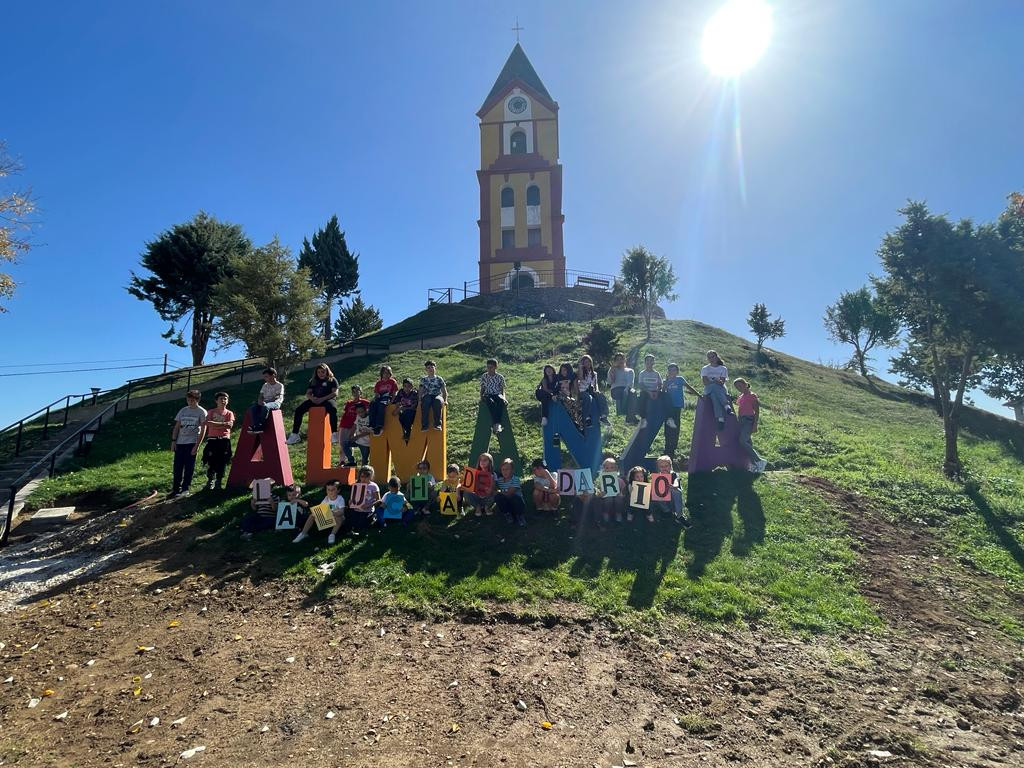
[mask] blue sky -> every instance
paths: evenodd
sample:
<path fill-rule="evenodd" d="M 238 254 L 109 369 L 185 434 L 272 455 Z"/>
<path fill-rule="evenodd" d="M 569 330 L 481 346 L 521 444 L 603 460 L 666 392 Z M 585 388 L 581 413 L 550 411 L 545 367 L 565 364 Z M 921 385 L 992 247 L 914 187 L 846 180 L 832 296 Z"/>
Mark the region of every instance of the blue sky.
<path fill-rule="evenodd" d="M 201 209 L 241 225 L 258 244 L 276 235 L 293 248 L 335 212 L 360 258 L 363 295 L 392 323 L 425 306 L 427 288 L 476 279 L 478 251 L 478 109 L 516 40 L 511 28 L 518 13 L 524 49 L 559 106 L 567 266 L 614 273 L 624 249 L 639 242 L 672 260 L 681 279 L 671 316 L 694 318 L 746 336 L 745 315 L 757 300 L 787 320 L 788 336 L 774 346 L 810 360 L 842 360 L 847 352 L 827 342 L 820 317 L 841 290 L 857 288 L 877 266 L 875 250 L 906 198 L 919 198 L 957 218 L 994 219 L 1008 193 L 1024 186 L 1024 159 L 1019 140 L 1024 117 L 1024 69 L 1017 66 L 1024 7 L 1018 0 L 885 0 L 776 0 L 775 35 L 763 59 L 730 91 L 709 75 L 699 60 L 700 32 L 718 2 L 523 2 L 515 4 L 468 2 L 317 2 L 33 3 L 7 7 L 0 70 L 8 73 L 0 115 L 0 135 L 26 167 L 19 183 L 31 185 L 41 207 L 35 248 L 16 269 L 20 292 L 0 320 L 6 374 L 29 364 L 189 356 L 159 338 L 166 326 L 149 306 L 123 291 L 146 240 Z M 137 370 L 1 378 L 0 422 L 6 423 L 60 395 L 119 383 Z M 210 357 L 238 357 L 233 349 Z"/>

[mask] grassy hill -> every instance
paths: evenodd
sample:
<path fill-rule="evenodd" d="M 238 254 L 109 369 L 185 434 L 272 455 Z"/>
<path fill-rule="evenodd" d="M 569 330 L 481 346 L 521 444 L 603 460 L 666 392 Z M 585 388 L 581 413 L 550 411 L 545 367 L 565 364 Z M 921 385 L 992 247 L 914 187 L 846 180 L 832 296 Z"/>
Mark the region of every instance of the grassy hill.
<path fill-rule="evenodd" d="M 318 596 L 347 587 L 364 588 L 379 605 L 431 614 L 478 611 L 500 603 L 520 612 L 545 613 L 573 603 L 572 611 L 641 623 L 663 621 L 755 622 L 788 630 L 835 633 L 875 628 L 882 621 L 865 594 L 865 543 L 858 530 L 858 510 L 867 505 L 897 527 L 934 539 L 932 555 L 902 564 L 915 585 L 926 588 L 952 569 L 981 586 L 969 607 L 973 617 L 1024 641 L 1020 601 L 1024 588 L 1024 430 L 1008 421 L 974 411 L 967 420 L 962 449 L 972 481 L 965 487 L 950 483 L 941 475 L 942 437 L 940 421 L 921 396 L 886 386 L 874 393 L 855 375 L 774 353 L 770 365 L 756 365 L 750 343 L 693 321 L 654 321 L 654 343 L 642 344 L 642 325 L 629 317 L 614 320 L 625 350 L 656 355 L 660 371 L 670 361 L 679 362 L 683 375 L 695 381 L 705 350 L 717 348 L 734 374 L 748 378 L 762 399 L 763 421 L 756 442 L 774 470 L 755 480 L 744 473 L 722 471 L 689 479 L 687 492 L 695 524 L 685 531 L 668 522 L 625 524 L 621 530 L 574 524 L 570 517 L 532 514 L 526 529 L 512 529 L 499 518 L 435 519 L 407 530 L 402 525 L 328 547 L 324 535 L 297 546 L 284 534 L 264 533 L 250 542 L 239 542 L 237 522 L 248 506 L 247 494 L 199 492 L 176 506 L 200 531 L 181 540 L 195 563 L 212 562 L 229 552 L 250 562 L 254 576 L 298 579 Z M 450 348 L 387 356 L 398 377 L 419 375 L 426 354 L 435 359 L 453 394 L 449 418 L 449 459 L 465 465 L 476 414 L 477 381 L 488 346 L 495 343 L 510 390 L 510 415 L 520 450 L 527 459 L 541 455 L 540 412 L 532 393 L 544 363 L 579 359 L 584 324 L 551 324 L 469 341 Z M 166 448 L 176 402 L 130 412 L 103 429 L 82 465 L 39 486 L 29 503 L 37 507 L 59 502 L 98 508 L 125 505 L 169 484 L 170 456 Z M 347 359 L 334 368 L 345 392 L 352 383 L 371 385 L 382 357 Z M 286 415 L 301 401 L 308 373 L 300 371 L 287 379 Z M 229 390 L 236 414 L 252 401 L 254 386 Z M 618 453 L 628 436 L 624 425 L 616 419 L 608 449 Z M 303 477 L 305 443 L 291 448 L 296 478 Z M 694 412 L 685 412 L 680 450 L 686 452 Z M 327 577 L 316 569 L 327 562 L 336 564 Z M 308 489 L 307 498 L 319 500 L 319 489 Z"/>

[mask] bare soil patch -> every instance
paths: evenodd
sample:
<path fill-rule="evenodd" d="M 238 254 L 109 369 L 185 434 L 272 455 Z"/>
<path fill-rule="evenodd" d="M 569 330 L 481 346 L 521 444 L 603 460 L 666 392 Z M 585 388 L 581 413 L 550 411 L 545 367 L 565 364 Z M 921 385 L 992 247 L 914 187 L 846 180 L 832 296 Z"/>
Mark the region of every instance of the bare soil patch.
<path fill-rule="evenodd" d="M 175 519 L 174 504 L 153 507 L 122 528 L 119 512 L 102 515 L 58 533 L 65 552 L 104 551 L 106 536 L 122 537 L 112 549 L 124 552 L 107 570 L 61 582 L 1 615 L 0 638 L 0 688 L 0 764 L 24 766 L 568 766 L 822 766 L 833 765 L 1010 766 L 1024 764 L 1024 724 L 1020 648 L 992 628 L 972 622 L 963 607 L 987 587 L 951 564 L 949 581 L 943 582 L 927 532 L 897 530 L 860 501 L 816 479 L 804 479 L 837 503 L 861 544 L 865 589 L 891 624 L 886 633 L 835 638 L 780 638 L 765 628 L 721 631 L 664 625 L 653 635 L 642 635 L 581 617 L 577 606 L 534 623 L 505 608 L 463 620 L 433 621 L 381 613 L 357 590 L 325 602 L 314 602 L 297 585 L 276 580 L 255 581 L 242 561 L 201 562 L 181 545 L 204 535 L 189 522 Z"/>

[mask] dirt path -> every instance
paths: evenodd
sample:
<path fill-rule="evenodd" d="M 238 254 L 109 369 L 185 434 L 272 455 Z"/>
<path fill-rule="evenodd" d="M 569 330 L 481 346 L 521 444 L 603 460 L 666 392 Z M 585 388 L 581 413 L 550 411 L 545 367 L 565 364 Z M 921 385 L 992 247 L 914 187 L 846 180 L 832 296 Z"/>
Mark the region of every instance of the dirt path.
<path fill-rule="evenodd" d="M 203 574 L 181 542 L 203 539 L 187 521 L 175 521 L 173 504 L 154 507 L 123 528 L 115 512 L 81 538 L 65 528 L 63 549 L 104 549 L 104 535 L 122 535 L 131 550 L 108 571 L 50 587 L 47 599 L 5 613 L 0 635 L 0 688 L 0 764 L 24 766 L 429 766 L 867 766 L 871 765 L 1012 766 L 1024 764 L 1024 733 L 1020 649 L 989 627 L 974 625 L 940 586 L 972 599 L 966 585 L 923 580 L 920 560 L 934 557 L 924 533 L 901 537 L 856 500 L 814 479 L 805 478 L 865 526 L 853 530 L 861 538 L 866 590 L 892 625 L 885 634 L 832 639 L 780 638 L 764 631 L 664 627 L 657 636 L 642 636 L 578 618 L 573 606 L 552 622 L 520 624 L 506 611 L 501 620 L 428 622 L 377 613 L 361 593 L 315 605 L 296 587 L 276 581 L 253 583 L 241 564 L 221 561 Z"/>

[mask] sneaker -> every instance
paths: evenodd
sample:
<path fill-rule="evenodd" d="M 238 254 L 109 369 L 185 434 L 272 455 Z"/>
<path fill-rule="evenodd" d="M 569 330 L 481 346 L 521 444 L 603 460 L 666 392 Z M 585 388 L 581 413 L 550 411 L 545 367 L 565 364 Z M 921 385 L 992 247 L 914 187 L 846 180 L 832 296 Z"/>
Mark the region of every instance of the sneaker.
<path fill-rule="evenodd" d="M 588 427 L 592 426 L 592 418 L 589 417 L 585 419 L 584 427 Z"/>
<path fill-rule="evenodd" d="M 477 507 L 475 511 L 475 516 L 477 517 L 481 517 L 483 513 L 482 512 L 481 508 Z"/>
<path fill-rule="evenodd" d="M 434 430 L 439 431 L 443 431 L 443 428 L 441 424 L 435 424 L 433 428 Z"/>
<path fill-rule="evenodd" d="M 176 490 L 172 490 L 167 496 L 166 499 L 169 500 L 175 499 L 180 495 L 180 491 Z"/>
<path fill-rule="evenodd" d="M 756 473 L 763 473 L 767 466 L 767 461 L 763 459 L 757 463 L 756 468 Z"/>
<path fill-rule="evenodd" d="M 674 421 L 676 420 L 671 418 L 666 421 L 666 426 L 667 426 L 671 429 L 677 429 L 678 425 L 676 421 Z"/>
<path fill-rule="evenodd" d="M 373 431 L 373 435 L 377 436 L 381 435 L 382 431 L 382 428 L 374 428 Z"/>
<path fill-rule="evenodd" d="M 633 513 L 627 513 L 626 517 L 626 521 L 628 522 L 632 522 L 634 521 L 634 517 Z"/>
<path fill-rule="evenodd" d="M 253 538 L 253 534 L 250 532 L 243 532 L 241 535 L 241 539 L 246 540 L 251 540 Z"/>
<path fill-rule="evenodd" d="M 503 431 L 503 427 L 500 423 L 495 425 L 495 434 L 501 433 Z"/>
<path fill-rule="evenodd" d="M 646 418 L 639 420 L 639 426 L 642 430 L 643 429 L 647 427 L 647 422 Z"/>
<path fill-rule="evenodd" d="M 516 521 L 518 526 L 523 527 L 525 527 L 526 523 L 525 524 L 525 519 L 523 516 L 519 516 Z"/>
<path fill-rule="evenodd" d="M 332 532 L 328 537 L 328 544 L 330 545 L 335 543 L 336 541 L 336 535 Z"/>
<path fill-rule="evenodd" d="M 331 443 L 334 444 L 339 444 L 340 442 L 340 434 L 338 433 L 333 433 L 331 439 Z"/>
<path fill-rule="evenodd" d="M 215 483 L 214 479 L 210 478 L 207 482 L 204 487 L 204 489 L 209 491 L 214 489 Z"/>
<path fill-rule="evenodd" d="M 623 522 L 623 516 L 621 512 L 617 513 L 616 514 L 615 520 L 618 524 Z"/>
<path fill-rule="evenodd" d="M 308 533 L 300 532 L 292 541 L 292 543 L 300 543 L 308 538 Z"/>
<path fill-rule="evenodd" d="M 489 516 L 494 514 L 494 509 L 493 505 L 491 506 L 487 506 L 485 509 L 485 514 Z"/>
<path fill-rule="evenodd" d="M 626 424 L 632 426 L 636 426 L 639 422 L 636 416 L 628 416 L 625 421 Z"/>
<path fill-rule="evenodd" d="M 648 523 L 653 523 L 655 522 L 655 518 L 653 514 L 654 513 L 649 513 L 646 515 L 646 519 Z"/>
<path fill-rule="evenodd" d="M 542 427 L 547 425 L 548 421 L 548 417 L 542 417 L 541 421 L 541 425 Z"/>
<path fill-rule="evenodd" d="M 678 524 L 685 528 L 689 528 L 691 525 L 690 519 L 683 515 L 678 515 L 675 519 Z"/>
<path fill-rule="evenodd" d="M 186 498 L 191 496 L 191 491 L 188 489 L 184 489 L 180 492 L 179 497 Z"/>
<path fill-rule="evenodd" d="M 427 432 L 429 428 L 425 425 L 422 425 L 421 428 L 421 432 Z"/>
<path fill-rule="evenodd" d="M 299 443 L 301 439 L 299 433 L 290 433 L 286 439 L 286 445 L 294 445 Z"/>
<path fill-rule="evenodd" d="M 600 419 L 601 424 L 605 426 L 611 426 L 611 423 L 608 416 L 601 416 Z"/>

